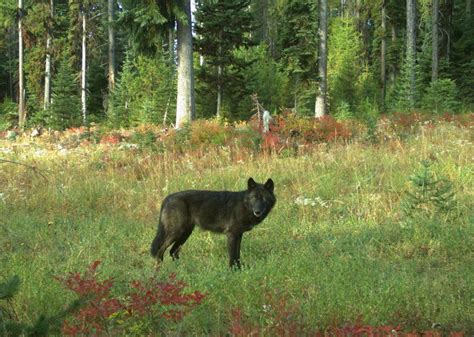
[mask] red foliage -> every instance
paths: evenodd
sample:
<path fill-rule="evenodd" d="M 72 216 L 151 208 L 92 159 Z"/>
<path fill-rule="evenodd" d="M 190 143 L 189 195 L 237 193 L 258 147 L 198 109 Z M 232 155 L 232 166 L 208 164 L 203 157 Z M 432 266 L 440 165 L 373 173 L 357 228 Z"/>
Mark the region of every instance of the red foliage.
<path fill-rule="evenodd" d="M 71 318 L 64 321 L 62 329 L 63 335 L 75 336 L 80 335 L 99 335 L 106 331 L 110 333 L 114 329 L 111 317 L 115 314 L 122 313 L 121 320 L 134 319 L 139 319 L 143 317 L 152 317 L 158 312 L 160 317 L 173 321 L 179 321 L 188 313 L 190 309 L 201 303 L 205 295 L 198 291 L 191 293 L 185 293 L 186 284 L 176 279 L 174 274 L 170 275 L 167 281 L 158 281 L 152 278 L 146 282 L 132 281 L 130 286 L 133 290 L 121 300 L 111 294 L 113 279 L 98 280 L 97 268 L 101 261 L 95 261 L 82 276 L 80 273 L 70 273 L 66 276 L 56 278 L 67 288 L 77 294 L 84 304 Z"/>
<path fill-rule="evenodd" d="M 169 309 L 167 308 L 161 311 L 161 316 L 169 320 L 177 321 L 183 318 L 190 309 L 200 304 L 205 295 L 198 291 L 187 294 L 183 292 L 186 286 L 185 282 L 176 280 L 176 274 L 171 274 L 167 282 L 161 282 L 152 278 L 146 283 L 139 281 L 132 281 L 131 286 L 134 290 L 128 294 L 129 300 L 126 309 L 130 315 L 137 313 L 142 315 L 151 313 L 155 305 L 159 303 L 162 307 L 175 306 Z M 175 307 L 181 307 L 177 310 Z"/>
<path fill-rule="evenodd" d="M 113 135 L 108 135 L 101 138 L 100 143 L 101 144 L 114 144 L 112 145 L 118 144 L 121 142 L 121 138 L 117 135 L 111 134 Z"/>
<path fill-rule="evenodd" d="M 332 116 L 327 115 L 317 119 L 316 118 L 315 128 L 317 131 L 317 135 L 316 139 L 325 142 L 331 142 L 337 139 L 341 139 L 346 140 L 351 137 L 351 133 L 346 126 L 332 117 Z"/>
<path fill-rule="evenodd" d="M 265 327 L 251 324 L 240 309 L 233 309 L 230 314 L 230 322 L 228 332 L 229 335 L 238 337 L 251 336 L 270 336 L 293 337 L 303 336 L 326 337 L 430 337 L 440 337 L 446 335 L 441 332 L 436 330 L 425 331 L 420 333 L 416 332 L 404 332 L 401 325 L 394 326 L 390 325 L 378 326 L 372 326 L 364 324 L 361 318 L 355 323 L 338 326 L 330 327 L 324 330 L 319 330 L 315 327 L 311 326 L 302 319 L 301 310 L 298 303 L 289 304 L 285 296 L 276 298 L 270 294 L 267 299 L 269 304 L 264 306 L 263 319 L 266 323 Z M 453 332 L 448 335 L 450 337 L 464 337 L 464 332 Z"/>
<path fill-rule="evenodd" d="M 410 114 L 402 113 L 396 113 L 393 118 L 394 124 L 402 129 L 406 131 L 410 130 L 419 124 L 419 123 L 422 119 L 420 114 L 415 112 Z"/>

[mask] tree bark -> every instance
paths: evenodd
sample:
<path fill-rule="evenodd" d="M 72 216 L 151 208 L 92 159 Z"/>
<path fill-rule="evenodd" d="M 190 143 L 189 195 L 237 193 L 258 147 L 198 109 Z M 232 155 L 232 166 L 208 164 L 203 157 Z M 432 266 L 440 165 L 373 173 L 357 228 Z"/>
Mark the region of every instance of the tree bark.
<path fill-rule="evenodd" d="M 328 5 L 327 0 L 320 0 L 319 6 L 320 10 L 319 25 L 318 33 L 319 37 L 319 60 L 318 64 L 319 82 L 318 92 L 317 94 L 315 106 L 315 117 L 318 118 L 322 117 L 326 115 L 327 101 L 327 27 L 328 9 Z"/>
<path fill-rule="evenodd" d="M 381 44 L 381 84 L 382 88 L 381 89 L 382 107 L 385 107 L 386 85 L 387 81 L 386 70 L 386 57 L 387 53 L 386 24 L 386 0 L 382 0 L 381 27 L 382 31 Z"/>
<path fill-rule="evenodd" d="M 46 47 L 45 73 L 44 96 L 43 109 L 46 110 L 49 108 L 51 100 L 51 58 L 52 38 L 51 33 L 52 27 L 52 23 L 54 16 L 54 0 L 50 0 L 50 18 L 51 22 L 48 26 L 47 38 Z"/>
<path fill-rule="evenodd" d="M 217 102 L 216 115 L 217 117 L 221 117 L 221 112 L 222 94 L 222 86 L 221 82 L 222 74 L 222 66 L 220 63 L 217 68 Z M 218 48 L 219 56 L 221 56 L 222 50 L 222 48 L 220 44 Z"/>
<path fill-rule="evenodd" d="M 114 18 L 115 0 L 108 0 L 108 49 L 108 94 L 106 104 L 106 112 L 109 116 L 113 116 L 114 103 L 113 100 L 113 93 L 115 86 L 115 79 L 116 75 L 115 70 L 115 35 Z"/>
<path fill-rule="evenodd" d="M 184 22 L 178 21 L 177 27 L 178 53 L 178 73 L 177 96 L 176 121 L 175 128 L 180 128 L 188 121 L 194 119 L 195 115 L 194 92 L 193 56 L 191 16 L 190 0 L 180 0 L 180 3 L 186 16 L 186 21 Z"/>
<path fill-rule="evenodd" d="M 108 86 L 109 94 L 111 94 L 115 86 L 115 41 L 114 18 L 114 12 L 115 0 L 108 0 L 108 37 L 109 41 L 108 56 Z"/>
<path fill-rule="evenodd" d="M 23 32 L 23 0 L 18 0 L 18 14 L 19 18 L 18 23 L 18 37 L 19 43 L 18 41 L 19 57 L 18 61 L 19 63 L 19 87 L 18 97 L 19 106 L 18 104 L 19 122 L 19 127 L 22 128 L 24 127 L 26 120 L 25 97 L 24 82 L 23 59 L 23 36 L 22 38 Z"/>
<path fill-rule="evenodd" d="M 407 0 L 407 41 L 406 60 L 408 69 L 409 91 L 409 96 L 408 98 L 411 108 L 415 108 L 416 86 L 416 24 L 416 0 Z"/>
<path fill-rule="evenodd" d="M 81 101 L 83 124 L 86 125 L 87 121 L 87 104 L 86 99 L 87 101 L 86 92 L 87 89 L 86 84 L 86 76 L 87 66 L 86 59 L 87 51 L 86 46 L 87 48 L 86 41 L 87 34 L 86 25 L 86 16 L 85 9 L 81 7 L 82 29 L 82 51 L 81 74 Z"/>
<path fill-rule="evenodd" d="M 439 53 L 439 37 L 438 33 L 439 29 L 439 21 L 438 17 L 439 7 L 439 0 L 432 0 L 432 74 L 431 78 L 432 82 L 436 81 L 438 79 Z"/>
<path fill-rule="evenodd" d="M 395 24 L 392 22 L 390 22 L 391 36 L 391 44 L 392 48 L 396 45 L 397 41 L 397 33 Z M 393 85 L 394 84 L 397 76 L 397 66 L 395 62 L 391 62 L 391 67 L 390 65 L 391 70 L 390 75 L 390 81 Z"/>

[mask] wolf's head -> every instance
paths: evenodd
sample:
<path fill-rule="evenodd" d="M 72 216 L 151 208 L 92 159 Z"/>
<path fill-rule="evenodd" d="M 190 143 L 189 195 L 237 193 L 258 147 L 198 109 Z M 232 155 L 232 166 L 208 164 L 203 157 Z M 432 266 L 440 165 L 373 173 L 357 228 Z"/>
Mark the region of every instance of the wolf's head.
<path fill-rule="evenodd" d="M 268 214 L 276 203 L 276 199 L 274 193 L 274 183 L 272 179 L 268 179 L 265 184 L 260 184 L 255 182 L 253 178 L 249 178 L 248 183 L 248 188 L 246 192 L 245 199 L 245 203 L 247 207 L 257 219 L 263 220 Z"/>

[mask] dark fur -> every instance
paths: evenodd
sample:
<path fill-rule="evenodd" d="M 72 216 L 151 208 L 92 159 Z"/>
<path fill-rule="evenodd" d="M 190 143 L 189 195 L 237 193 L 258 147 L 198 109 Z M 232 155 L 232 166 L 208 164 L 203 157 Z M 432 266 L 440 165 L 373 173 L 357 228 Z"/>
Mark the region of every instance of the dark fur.
<path fill-rule="evenodd" d="M 258 184 L 250 177 L 247 190 L 238 192 L 222 191 L 201 191 L 191 190 L 174 193 L 166 197 L 162 204 L 157 233 L 151 247 L 151 254 L 162 262 L 164 253 L 169 246 L 173 245 L 169 254 L 175 259 L 179 258 L 179 251 L 192 232 L 195 226 L 214 232 L 226 234 L 228 239 L 229 266 L 240 268 L 240 249 L 243 232 L 249 231 L 255 226 L 264 220 L 273 207 L 276 201 L 274 193 L 274 182 L 269 178 L 265 184 Z"/>

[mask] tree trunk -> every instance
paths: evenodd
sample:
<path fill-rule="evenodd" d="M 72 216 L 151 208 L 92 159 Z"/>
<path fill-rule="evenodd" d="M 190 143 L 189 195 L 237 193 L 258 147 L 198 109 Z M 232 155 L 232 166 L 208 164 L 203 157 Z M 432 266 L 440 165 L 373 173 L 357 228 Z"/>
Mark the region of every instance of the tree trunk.
<path fill-rule="evenodd" d="M 445 32 L 446 32 L 447 39 L 446 46 L 446 60 L 449 64 L 450 60 L 451 48 L 451 35 L 454 34 L 453 25 L 454 0 L 446 0 L 444 6 L 446 9 L 445 11 L 447 19 L 447 27 Z"/>
<path fill-rule="evenodd" d="M 221 113 L 222 95 L 222 87 L 221 83 L 222 69 L 222 65 L 218 65 L 218 75 L 217 82 L 218 80 L 217 87 L 217 104 L 216 115 L 217 117 L 221 117 Z"/>
<path fill-rule="evenodd" d="M 176 128 L 180 128 L 188 121 L 194 119 L 195 115 L 194 92 L 193 56 L 192 32 L 191 17 L 190 0 L 180 0 L 180 3 L 186 15 L 186 22 L 178 21 L 177 27 L 178 53 L 178 76 L 177 93 Z"/>
<path fill-rule="evenodd" d="M 114 103 L 113 102 L 113 93 L 115 86 L 115 76 L 116 78 L 115 69 L 115 35 L 114 18 L 115 0 L 108 0 L 108 63 L 108 94 L 106 104 L 107 109 L 107 113 L 109 116 L 113 116 Z"/>
<path fill-rule="evenodd" d="M 439 0 L 432 0 L 432 74 L 431 78 L 432 82 L 436 81 L 438 78 L 439 52 L 439 45 L 438 38 L 439 22 L 438 18 L 439 6 Z"/>
<path fill-rule="evenodd" d="M 387 81 L 386 70 L 386 57 L 387 51 L 386 28 L 386 0 L 382 0 L 381 26 L 382 31 L 381 44 L 381 89 L 382 107 L 385 108 L 386 85 Z"/>
<path fill-rule="evenodd" d="M 466 0 L 466 17 L 469 19 L 471 17 L 472 7 L 472 0 Z"/>
<path fill-rule="evenodd" d="M 25 97 L 24 82 L 23 59 L 23 36 L 22 38 L 23 32 L 23 0 L 18 0 L 18 14 L 19 18 L 18 23 L 18 34 L 19 42 L 18 46 L 19 50 L 19 60 L 18 58 L 19 66 L 19 87 L 18 97 L 19 106 L 18 104 L 19 122 L 19 127 L 22 128 L 24 127 L 26 120 Z"/>
<path fill-rule="evenodd" d="M 222 86 L 221 82 L 222 74 L 222 66 L 220 63 L 217 68 L 217 102 L 216 115 L 217 117 L 221 117 L 221 113 L 222 93 Z M 221 56 L 222 50 L 221 44 L 220 46 L 219 44 L 218 51 L 219 56 Z"/>
<path fill-rule="evenodd" d="M 109 95 L 111 94 L 115 86 L 115 42 L 114 19 L 114 12 L 115 0 L 108 0 L 108 37 L 109 41 L 108 56 L 108 85 Z"/>
<path fill-rule="evenodd" d="M 54 0 L 50 0 L 50 18 L 51 22 L 48 26 L 47 38 L 46 47 L 45 73 L 44 96 L 43 109 L 46 110 L 49 108 L 51 100 L 51 50 L 52 38 L 51 34 L 53 17 L 54 17 Z"/>
<path fill-rule="evenodd" d="M 318 64 L 319 82 L 319 86 L 315 106 L 315 117 L 319 118 L 326 115 L 327 99 L 327 31 L 328 5 L 327 0 L 320 0 L 319 7 L 320 7 L 319 28 L 318 32 L 319 38 L 319 60 Z"/>
<path fill-rule="evenodd" d="M 406 59 L 408 70 L 409 92 L 409 96 L 408 98 L 411 108 L 415 108 L 416 86 L 416 24 L 416 0 L 407 0 L 407 42 Z"/>
<path fill-rule="evenodd" d="M 86 72 L 87 68 L 86 63 L 86 39 L 87 35 L 86 26 L 86 16 L 85 9 L 81 7 L 82 27 L 82 54 L 81 77 L 81 100 L 82 112 L 83 124 L 86 125 L 87 121 L 87 115 L 86 88 L 87 90 L 86 83 Z"/>
<path fill-rule="evenodd" d="M 390 22 L 391 34 L 391 44 L 392 48 L 396 45 L 397 41 L 397 33 L 395 24 L 392 22 Z M 390 76 L 390 80 L 391 84 L 394 84 L 396 80 L 397 74 L 397 67 L 396 63 L 392 61 L 391 64 L 390 68 L 391 68 Z"/>

